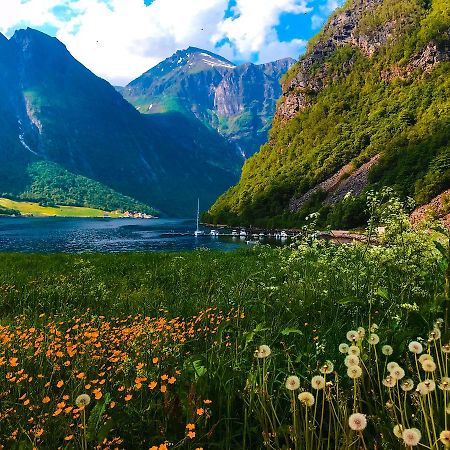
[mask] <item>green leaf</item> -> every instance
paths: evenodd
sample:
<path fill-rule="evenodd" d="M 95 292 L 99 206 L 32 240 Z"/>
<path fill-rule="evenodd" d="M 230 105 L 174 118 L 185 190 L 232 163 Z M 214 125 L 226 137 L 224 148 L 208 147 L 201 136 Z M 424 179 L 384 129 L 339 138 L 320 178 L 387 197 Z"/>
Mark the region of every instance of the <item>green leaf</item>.
<path fill-rule="evenodd" d="M 192 364 L 195 371 L 195 378 L 197 379 L 201 377 L 206 374 L 207 370 L 205 366 L 203 365 L 201 360 L 194 360 Z"/>
<path fill-rule="evenodd" d="M 293 333 L 303 335 L 303 332 L 301 330 L 293 328 L 286 328 L 281 331 L 282 336 L 283 335 L 286 336 Z"/>

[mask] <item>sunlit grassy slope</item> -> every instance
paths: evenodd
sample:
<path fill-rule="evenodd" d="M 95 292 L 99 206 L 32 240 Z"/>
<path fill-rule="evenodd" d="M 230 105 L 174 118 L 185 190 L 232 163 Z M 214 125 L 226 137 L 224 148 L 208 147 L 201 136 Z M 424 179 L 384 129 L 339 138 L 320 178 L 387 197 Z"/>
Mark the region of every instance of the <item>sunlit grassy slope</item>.
<path fill-rule="evenodd" d="M 6 209 L 18 211 L 22 214 L 27 215 L 31 214 L 34 216 L 49 216 L 72 217 L 102 217 L 107 214 L 113 217 L 119 217 L 123 216 L 120 214 L 108 212 L 98 209 L 84 207 L 62 206 L 56 207 L 42 206 L 37 203 L 29 202 L 20 202 L 4 198 L 0 198 L 0 208 L 2 207 Z"/>

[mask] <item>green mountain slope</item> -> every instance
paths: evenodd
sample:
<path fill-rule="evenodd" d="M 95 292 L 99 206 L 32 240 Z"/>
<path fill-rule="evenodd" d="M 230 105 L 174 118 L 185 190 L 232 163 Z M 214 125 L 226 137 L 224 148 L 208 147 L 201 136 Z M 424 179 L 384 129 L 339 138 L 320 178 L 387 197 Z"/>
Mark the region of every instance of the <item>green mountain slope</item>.
<path fill-rule="evenodd" d="M 35 30 L 18 30 L 9 41 L 3 38 L 0 42 L 0 66 L 5 67 L 5 75 L 0 75 L 0 89 L 4 86 L 5 96 L 0 97 L 0 111 L 6 111 L 0 122 L 0 161 L 6 161 L 0 167 L 0 192 L 19 198 L 30 197 L 51 202 L 57 200 L 70 205 L 76 200 L 81 205 L 107 209 L 108 205 L 116 209 L 118 204 L 123 204 L 122 209 L 126 209 L 135 202 L 142 210 L 154 208 L 170 215 L 193 215 L 198 195 L 206 207 L 238 179 L 241 159 L 232 146 L 216 132 L 184 116 L 173 114 L 152 118 L 141 114 L 131 105 L 107 82 L 97 77 L 73 58 L 61 42 Z M 58 174 L 58 182 L 51 183 L 51 174 Z M 35 165 L 38 160 L 47 164 Z"/>
<path fill-rule="evenodd" d="M 208 127 L 216 130 L 236 147 L 236 151 L 246 156 L 252 156 L 267 139 L 267 134 L 275 111 L 276 101 L 281 94 L 280 80 L 295 61 L 289 58 L 258 65 L 248 63 L 237 66 L 219 55 L 194 47 L 190 47 L 185 50 L 181 50 L 157 65 L 123 88 L 116 89 L 142 113 L 151 114 L 172 111 L 180 112 L 196 118 Z"/>
<path fill-rule="evenodd" d="M 320 34 L 312 41 L 304 58 L 291 69 L 283 81 L 283 95 L 279 102 L 269 141 L 258 154 L 246 162 L 240 182 L 217 200 L 205 218 L 215 222 L 292 226 L 302 223 L 307 214 L 320 210 L 322 222 L 337 226 L 356 226 L 364 221 L 364 194 L 369 189 L 386 185 L 393 186 L 400 194 L 413 196 L 420 205 L 450 186 L 450 76 L 449 49 L 450 9 L 446 0 L 351 0 L 329 20 Z"/>

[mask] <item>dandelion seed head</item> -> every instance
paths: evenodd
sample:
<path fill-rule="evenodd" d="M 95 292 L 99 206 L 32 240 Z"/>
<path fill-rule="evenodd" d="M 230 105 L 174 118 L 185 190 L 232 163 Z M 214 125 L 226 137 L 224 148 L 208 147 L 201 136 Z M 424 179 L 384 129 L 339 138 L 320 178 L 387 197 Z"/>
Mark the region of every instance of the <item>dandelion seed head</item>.
<path fill-rule="evenodd" d="M 376 323 L 372 323 L 372 325 L 371 325 L 369 330 L 371 331 L 369 332 L 376 332 L 379 328 L 379 327 Z"/>
<path fill-rule="evenodd" d="M 405 376 L 405 372 L 404 369 L 399 366 L 395 367 L 390 373 L 392 377 L 393 377 L 397 380 L 401 380 Z"/>
<path fill-rule="evenodd" d="M 312 387 L 317 390 L 320 390 L 324 388 L 326 383 L 324 378 L 321 376 L 317 375 L 312 378 L 311 383 Z"/>
<path fill-rule="evenodd" d="M 436 369 L 436 365 L 433 360 L 427 359 L 422 362 L 422 369 L 426 372 L 434 372 Z"/>
<path fill-rule="evenodd" d="M 404 428 L 403 427 L 401 424 L 398 424 L 394 426 L 393 431 L 394 434 L 397 438 L 401 439 L 402 437 Z"/>
<path fill-rule="evenodd" d="M 395 378 L 389 375 L 384 380 L 383 378 L 382 384 L 387 387 L 390 388 L 394 387 L 396 385 L 397 381 Z"/>
<path fill-rule="evenodd" d="M 292 391 L 297 390 L 300 386 L 300 381 L 298 377 L 294 375 L 292 375 L 287 378 L 285 385 L 287 389 Z"/>
<path fill-rule="evenodd" d="M 360 366 L 355 365 L 353 366 L 348 367 L 347 371 L 347 375 L 352 379 L 356 379 L 362 376 L 362 370 Z"/>
<path fill-rule="evenodd" d="M 91 399 L 89 395 L 87 394 L 81 394 L 76 398 L 75 403 L 78 407 L 85 407 L 90 404 Z"/>
<path fill-rule="evenodd" d="M 334 368 L 334 366 L 332 362 L 328 360 L 321 366 L 320 371 L 323 374 L 329 374 L 333 372 Z"/>
<path fill-rule="evenodd" d="M 313 395 L 309 392 L 301 392 L 298 396 L 298 398 L 303 405 L 307 407 L 310 407 L 314 405 L 315 400 Z"/>
<path fill-rule="evenodd" d="M 429 336 L 429 340 L 433 341 L 438 340 L 441 338 L 441 333 L 440 329 L 435 327 L 430 333 Z"/>
<path fill-rule="evenodd" d="M 392 346 L 388 345 L 384 345 L 382 348 L 382 351 L 383 355 L 388 356 L 389 356 L 393 354 L 393 350 Z"/>
<path fill-rule="evenodd" d="M 442 377 L 440 381 L 439 388 L 444 391 L 450 391 L 450 378 L 448 377 Z"/>
<path fill-rule="evenodd" d="M 349 418 L 349 425 L 352 430 L 357 431 L 361 431 L 365 429 L 367 425 L 367 420 L 365 415 L 360 413 L 353 413 Z"/>
<path fill-rule="evenodd" d="M 386 367 L 389 372 L 391 372 L 397 367 L 399 367 L 398 363 L 394 362 L 389 362 Z"/>
<path fill-rule="evenodd" d="M 445 430 L 440 433 L 439 439 L 443 445 L 447 448 L 449 448 L 450 446 L 450 430 Z"/>
<path fill-rule="evenodd" d="M 419 357 L 419 362 L 422 364 L 424 361 L 429 360 L 433 361 L 433 357 L 429 354 L 424 354 Z"/>
<path fill-rule="evenodd" d="M 349 348 L 348 344 L 344 343 L 341 343 L 339 346 L 339 352 L 344 354 L 348 353 Z"/>
<path fill-rule="evenodd" d="M 349 347 L 348 352 L 349 355 L 354 355 L 359 356 L 360 354 L 360 348 L 354 345 L 353 345 Z"/>
<path fill-rule="evenodd" d="M 358 327 L 357 331 L 359 335 L 359 338 L 362 339 L 365 337 L 366 329 L 362 327 Z"/>
<path fill-rule="evenodd" d="M 370 334 L 370 335 L 368 340 L 369 344 L 373 345 L 377 345 L 379 343 L 380 339 L 378 335 L 374 333 Z"/>
<path fill-rule="evenodd" d="M 354 355 L 349 355 L 345 358 L 344 362 L 347 367 L 355 366 L 359 365 L 359 363 L 360 361 L 358 356 Z"/>
<path fill-rule="evenodd" d="M 351 342 L 357 342 L 355 341 L 359 340 L 359 334 L 358 332 L 354 330 L 349 330 L 346 335 L 348 341 L 349 340 Z"/>
<path fill-rule="evenodd" d="M 423 352 L 423 348 L 422 344 L 416 341 L 413 341 L 409 343 L 408 348 L 410 352 L 417 354 L 419 354 Z"/>
<path fill-rule="evenodd" d="M 262 359 L 267 357 L 270 356 L 271 352 L 270 346 L 262 344 L 264 345 L 260 345 L 256 351 L 255 352 L 255 357 Z"/>
<path fill-rule="evenodd" d="M 402 434 L 402 437 L 406 446 L 413 446 L 418 445 L 421 439 L 421 433 L 418 429 L 414 428 L 409 428 L 411 429 L 405 429 Z"/>
<path fill-rule="evenodd" d="M 445 343 L 447 344 L 442 345 L 442 352 L 445 353 L 450 353 L 450 343 Z"/>
<path fill-rule="evenodd" d="M 403 381 L 400 386 L 401 388 L 404 392 L 408 392 L 412 390 L 414 387 L 414 383 L 412 379 L 407 379 Z"/>

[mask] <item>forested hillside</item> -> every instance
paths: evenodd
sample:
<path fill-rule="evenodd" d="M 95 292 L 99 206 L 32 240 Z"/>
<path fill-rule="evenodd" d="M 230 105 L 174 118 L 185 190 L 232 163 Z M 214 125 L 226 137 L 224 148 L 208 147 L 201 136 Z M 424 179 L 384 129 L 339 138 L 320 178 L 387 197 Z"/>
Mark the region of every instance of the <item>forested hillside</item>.
<path fill-rule="evenodd" d="M 351 227 L 363 224 L 365 217 L 365 196 L 368 190 L 391 185 L 401 196 L 412 196 L 418 204 L 424 204 L 450 186 L 450 69 L 449 57 L 450 9 L 447 0 L 351 0 L 332 16 L 318 36 L 311 41 L 307 53 L 289 72 L 283 80 L 283 95 L 279 102 L 269 141 L 258 153 L 245 164 L 240 182 L 219 198 L 204 219 L 221 223 L 279 226 L 301 225 L 308 214 L 319 210 L 321 223 L 339 227 Z"/>

